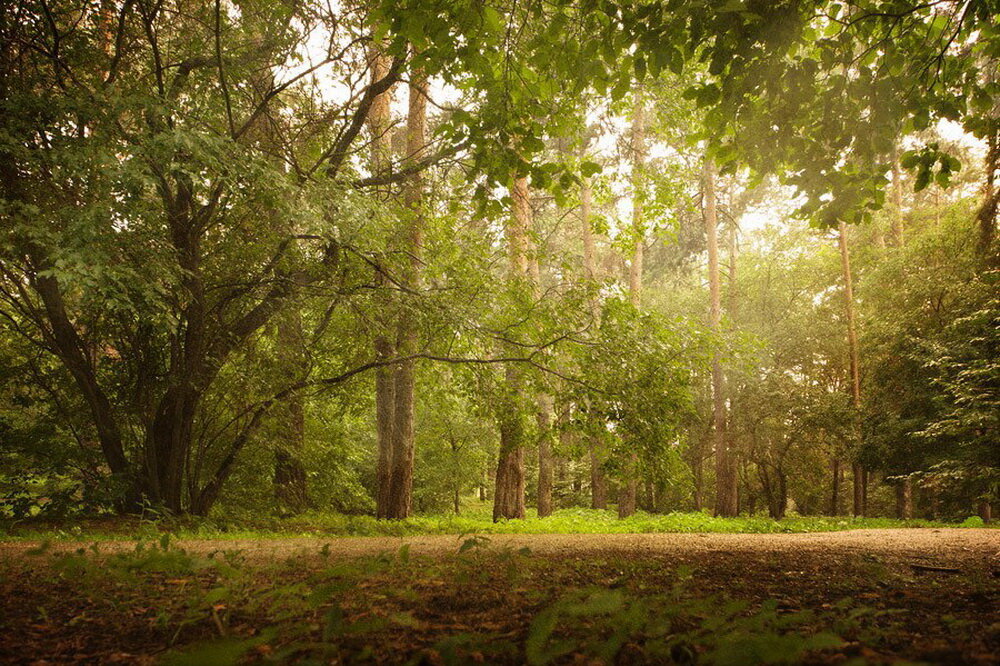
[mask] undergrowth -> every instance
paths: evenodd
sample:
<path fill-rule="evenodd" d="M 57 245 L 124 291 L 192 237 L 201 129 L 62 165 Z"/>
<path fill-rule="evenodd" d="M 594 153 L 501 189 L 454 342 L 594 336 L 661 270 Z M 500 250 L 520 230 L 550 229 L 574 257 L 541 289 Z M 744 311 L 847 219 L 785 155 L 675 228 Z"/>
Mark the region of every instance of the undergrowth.
<path fill-rule="evenodd" d="M 981 521 L 967 521 L 959 525 L 935 521 L 815 516 L 795 516 L 777 520 L 764 516 L 721 518 L 703 512 L 655 514 L 640 512 L 626 519 L 619 519 L 613 510 L 565 509 L 540 519 L 530 510 L 527 519 L 493 522 L 485 511 L 460 515 L 437 515 L 415 516 L 404 520 L 380 521 L 373 517 L 320 512 L 310 512 L 288 518 L 262 518 L 258 516 L 236 516 L 206 519 L 109 519 L 63 523 L 27 523 L 0 525 L 0 538 L 40 540 L 88 540 L 156 538 L 163 533 L 170 533 L 177 538 L 225 539 L 274 538 L 317 535 L 330 536 L 409 536 L 443 534 L 512 534 L 691 533 L 782 533 L 918 527 L 982 527 Z"/>

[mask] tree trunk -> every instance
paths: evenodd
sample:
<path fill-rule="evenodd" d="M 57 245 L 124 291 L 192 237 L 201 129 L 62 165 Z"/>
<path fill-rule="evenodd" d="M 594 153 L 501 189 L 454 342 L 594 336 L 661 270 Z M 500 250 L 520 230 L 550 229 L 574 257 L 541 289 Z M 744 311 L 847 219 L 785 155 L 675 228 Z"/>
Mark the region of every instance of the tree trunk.
<path fill-rule="evenodd" d="M 392 459 L 386 517 L 394 519 L 403 519 L 411 514 L 415 432 L 414 428 L 416 361 L 411 359 L 395 364 L 393 395 Z M 419 289 L 422 260 L 424 215 L 423 211 L 424 187 L 422 173 L 416 171 L 408 176 L 403 184 L 403 199 L 406 230 L 402 245 L 407 260 L 400 272 L 400 281 L 411 293 Z M 407 152 L 403 166 L 422 160 L 426 149 L 426 78 L 417 70 L 410 76 L 407 124 Z M 396 353 L 404 357 L 418 353 L 419 343 L 414 315 L 415 307 L 402 307 L 397 323 Z"/>
<path fill-rule="evenodd" d="M 987 258 L 990 263 L 1000 261 L 1000 253 L 995 251 L 994 246 L 996 240 L 998 208 L 1000 208 L 1000 189 L 996 185 L 997 172 L 1000 167 L 1000 118 L 1000 104 L 994 104 L 990 121 L 992 127 L 987 139 L 988 147 L 984 162 L 985 178 L 983 185 L 983 201 L 977 213 L 977 220 L 979 227 L 978 249 L 981 255 Z M 997 62 L 990 61 L 990 66 L 987 70 L 991 82 L 997 82 Z"/>
<path fill-rule="evenodd" d="M 539 517 L 546 517 L 552 514 L 553 508 L 553 464 L 552 441 L 553 437 L 552 426 L 553 400 L 550 395 L 542 393 L 537 396 L 537 423 L 539 432 L 538 451 L 538 464 L 537 511 Z"/>
<path fill-rule="evenodd" d="M 992 523 L 992 507 L 990 502 L 986 500 L 981 500 L 978 504 L 978 514 L 986 524 Z"/>
<path fill-rule="evenodd" d="M 303 511 L 309 505 L 306 474 L 302 461 L 305 437 L 305 404 L 301 393 L 295 393 L 274 409 L 274 416 L 276 423 L 275 450 L 274 491 L 281 512 L 294 514 Z M 292 309 L 280 318 L 277 328 L 277 356 L 283 372 L 299 379 L 304 378 L 307 368 L 301 314 L 298 309 Z"/>
<path fill-rule="evenodd" d="M 496 486 L 494 499 L 493 520 L 525 518 L 524 477 L 524 429 L 521 420 L 523 397 L 523 381 L 519 369 L 510 363 L 505 370 L 505 397 L 498 413 L 500 434 L 500 448 L 496 476 Z M 510 265 L 510 279 L 515 282 L 525 279 L 528 273 L 527 242 L 527 232 L 531 224 L 531 210 L 530 195 L 526 177 L 520 176 L 514 178 L 512 192 L 513 210 L 508 222 L 507 236 Z"/>
<path fill-rule="evenodd" d="M 841 255 L 844 286 L 850 371 L 852 404 L 854 412 L 853 417 L 854 425 L 852 429 L 855 447 L 859 445 L 860 431 L 861 387 L 859 363 L 859 352 L 854 305 L 853 284 L 847 236 L 847 228 L 845 222 L 840 222 L 838 240 Z M 860 463 L 854 462 L 852 466 L 853 475 L 853 515 L 862 517 L 865 512 L 865 496 L 866 492 L 865 471 Z"/>
<path fill-rule="evenodd" d="M 832 462 L 832 491 L 830 515 L 835 516 L 840 515 L 840 489 L 842 474 L 840 460 L 835 458 Z"/>
<path fill-rule="evenodd" d="M 506 379 L 510 396 L 500 418 L 500 447 L 496 475 L 493 515 L 494 522 L 504 519 L 523 519 L 525 515 L 525 494 L 523 425 L 520 414 L 521 406 L 521 379 L 516 368 L 509 366 L 506 371 Z"/>
<path fill-rule="evenodd" d="M 725 386 L 720 353 L 716 350 L 712 364 L 713 426 L 713 441 L 715 450 L 716 474 L 716 491 L 715 514 L 719 516 L 737 516 L 737 499 L 735 467 L 728 450 Z M 710 160 L 706 159 L 704 171 L 704 214 L 708 251 L 710 298 L 710 327 L 717 335 L 721 334 L 721 291 L 719 261 L 714 167 Z"/>
<path fill-rule="evenodd" d="M 553 484 L 552 433 L 553 413 L 553 398 L 542 389 L 536 396 L 536 418 L 538 430 L 538 465 L 537 510 L 539 518 L 551 515 L 553 508 L 552 492 Z M 539 258 L 540 248 L 529 242 L 525 233 L 525 245 L 531 245 L 531 251 L 528 260 L 528 271 L 535 300 L 539 302 L 542 297 L 542 287 Z"/>
<path fill-rule="evenodd" d="M 393 448 L 395 421 L 395 369 L 389 365 L 375 369 L 376 434 L 377 438 L 376 487 L 376 514 L 378 518 L 387 518 L 390 512 L 391 478 L 393 462 Z M 392 93 L 391 89 L 376 97 L 371 106 L 366 120 L 371 136 L 371 168 L 373 175 L 385 174 L 391 168 L 390 121 L 390 108 Z M 376 360 L 386 360 L 395 357 L 395 340 L 391 338 L 392 324 L 392 305 L 390 299 L 382 297 L 377 325 L 379 329 L 375 337 L 374 348 Z M 379 45 L 373 44 L 369 50 L 370 81 L 374 83 L 385 77 L 389 70 L 389 59 L 382 54 Z M 375 282 L 381 287 L 387 289 L 389 285 L 382 271 L 376 271 Z M 381 198 L 388 199 L 388 192 L 381 192 Z"/>
<path fill-rule="evenodd" d="M 896 488 L 896 510 L 897 518 L 904 520 L 909 520 L 913 518 L 912 486 L 912 482 L 908 477 L 897 483 Z"/>
<path fill-rule="evenodd" d="M 591 223 L 592 194 L 590 177 L 582 179 L 581 198 L 581 234 L 583 245 L 583 261 L 586 279 L 592 282 L 598 279 L 594 238 Z M 603 466 L 602 449 L 600 438 L 590 432 L 587 436 L 590 468 L 591 492 L 591 508 L 602 510 L 607 509 L 607 486 Z M 595 294 L 589 301 L 592 323 L 595 330 L 600 324 L 601 307 L 599 299 Z"/>
<path fill-rule="evenodd" d="M 694 511 L 700 512 L 704 507 L 704 470 L 703 459 L 698 451 L 694 461 L 692 473 L 693 473 L 693 483 L 694 487 L 693 494 Z"/>
<path fill-rule="evenodd" d="M 454 436 L 450 436 L 450 446 L 452 457 L 453 510 L 455 515 L 460 515 L 460 478 L 458 472 L 459 471 L 458 458 L 459 449 L 457 441 Z"/>
<path fill-rule="evenodd" d="M 641 85 L 636 87 L 633 113 L 632 136 L 632 229 L 634 248 L 629 269 L 629 295 L 631 304 L 638 310 L 641 306 L 645 231 L 643 218 L 644 176 L 646 152 L 645 139 L 645 114 L 643 89 Z M 633 449 L 627 455 L 618 501 L 618 518 L 625 518 L 635 513 L 638 482 L 638 453 Z"/>

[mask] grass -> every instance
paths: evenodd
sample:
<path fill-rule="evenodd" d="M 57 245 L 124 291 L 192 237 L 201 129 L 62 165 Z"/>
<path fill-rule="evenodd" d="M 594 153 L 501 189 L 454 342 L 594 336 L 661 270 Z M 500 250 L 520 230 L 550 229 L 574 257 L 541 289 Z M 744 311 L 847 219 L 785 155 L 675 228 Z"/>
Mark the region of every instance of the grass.
<path fill-rule="evenodd" d="M 409 536 L 443 534 L 547 534 L 658 533 L 768 533 L 819 532 L 855 529 L 929 527 L 982 526 L 974 520 L 960 524 L 921 520 L 900 521 L 895 519 L 812 516 L 791 516 L 779 521 L 763 516 L 719 518 L 701 512 L 658 514 L 639 513 L 622 521 L 613 511 L 582 509 L 563 509 L 546 518 L 538 518 L 531 509 L 526 519 L 493 523 L 485 508 L 465 515 L 424 515 L 398 521 L 379 521 L 369 516 L 356 516 L 312 511 L 292 518 L 166 519 L 149 520 L 114 518 L 70 521 L 59 523 L 30 522 L 0 526 L 0 540 L 133 540 L 137 538 L 154 538 L 163 533 L 171 533 L 177 538 L 217 539 L 280 538 L 296 536 Z"/>

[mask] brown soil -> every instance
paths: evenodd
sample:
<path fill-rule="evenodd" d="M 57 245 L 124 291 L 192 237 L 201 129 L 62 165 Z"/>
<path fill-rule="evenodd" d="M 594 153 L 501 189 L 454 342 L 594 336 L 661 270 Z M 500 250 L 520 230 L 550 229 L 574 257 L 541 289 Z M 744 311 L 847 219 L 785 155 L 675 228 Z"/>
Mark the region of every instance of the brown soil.
<path fill-rule="evenodd" d="M 350 583 L 333 598 L 349 624 L 382 619 L 389 624 L 371 633 L 342 637 L 334 656 L 324 656 L 322 663 L 384 662 L 445 663 L 443 637 L 480 636 L 460 652 L 460 662 L 519 663 L 525 661 L 524 645 L 532 619 L 571 589 L 621 589 L 636 599 L 676 590 L 679 569 L 692 571 L 682 594 L 688 601 L 716 596 L 748 601 L 752 610 L 773 599 L 781 613 L 816 612 L 815 631 L 833 631 L 844 640 L 839 647 L 809 655 L 810 663 L 842 663 L 860 657 L 870 664 L 903 660 L 939 663 L 1000 664 L 1000 531 L 967 529 L 908 529 L 792 534 L 497 535 L 460 556 L 454 555 L 466 538 L 451 536 L 391 538 L 302 538 L 263 540 L 188 540 L 175 544 L 193 554 L 240 550 L 251 576 L 240 600 L 218 610 L 225 615 L 223 629 L 208 610 L 192 611 L 192 599 L 221 583 L 208 575 L 141 574 L 140 583 L 99 576 L 101 557 L 135 548 L 128 542 L 103 542 L 99 555 L 88 555 L 99 573 L 49 569 L 56 553 L 72 552 L 85 544 L 57 543 L 43 556 L 28 554 L 37 543 L 0 543 L 0 663 L 152 663 L 169 649 L 220 635 L 247 637 L 274 623 L 275 605 L 267 595 L 277 589 L 311 588 L 332 571 Z M 642 640 L 633 638 L 620 649 L 615 663 L 663 663 L 645 654 Z M 278 638 L 254 648 L 254 658 L 277 654 L 291 640 Z M 372 569 L 349 569 L 351 562 L 373 562 L 382 553 L 393 563 Z M 325 609 L 300 611 L 306 633 L 321 614 Z M 580 653 L 559 663 L 593 663 Z M 402 545 L 408 545 L 408 557 L 399 558 Z"/>

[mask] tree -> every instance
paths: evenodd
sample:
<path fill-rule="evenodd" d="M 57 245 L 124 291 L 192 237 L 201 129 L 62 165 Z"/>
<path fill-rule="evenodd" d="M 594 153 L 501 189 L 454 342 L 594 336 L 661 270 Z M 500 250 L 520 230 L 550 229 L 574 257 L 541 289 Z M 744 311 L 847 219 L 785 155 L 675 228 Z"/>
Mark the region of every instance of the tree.
<path fill-rule="evenodd" d="M 720 353 L 716 352 L 712 361 L 713 443 L 715 451 L 716 489 L 715 514 L 723 516 L 735 516 L 738 512 L 736 467 L 734 459 L 728 450 L 728 442 L 726 434 L 726 405 L 725 384 Z M 716 335 L 721 335 L 721 285 L 718 250 L 715 181 L 714 165 L 706 159 L 704 171 L 704 219 L 708 244 L 708 264 L 710 291 L 710 327 Z"/>
<path fill-rule="evenodd" d="M 850 394 L 855 412 L 854 419 L 856 425 L 854 429 L 856 440 L 860 435 L 861 385 L 860 366 L 860 356 L 856 324 L 852 276 L 846 224 L 841 222 L 838 234 L 838 244 L 840 251 L 842 267 L 845 315 L 847 331 L 850 377 Z M 867 495 L 867 472 L 859 461 L 852 463 L 853 479 L 853 511 L 855 516 L 865 516 Z"/>

